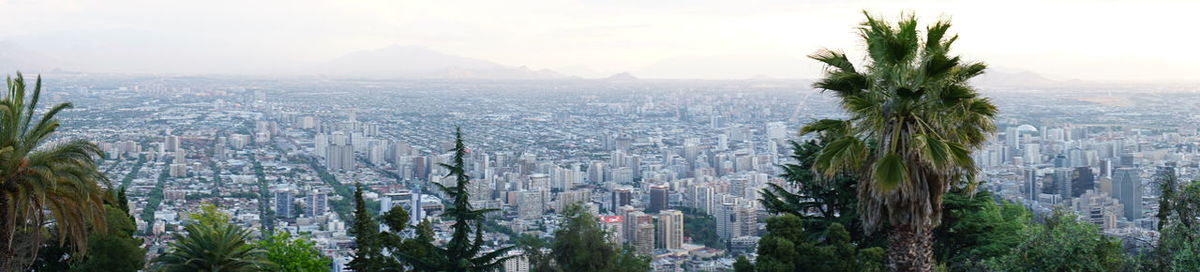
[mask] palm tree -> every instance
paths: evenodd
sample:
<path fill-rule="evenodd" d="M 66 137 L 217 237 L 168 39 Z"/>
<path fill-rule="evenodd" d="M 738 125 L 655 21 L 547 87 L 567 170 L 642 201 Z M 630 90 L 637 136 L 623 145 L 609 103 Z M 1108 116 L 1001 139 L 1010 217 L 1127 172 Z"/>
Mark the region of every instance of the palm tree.
<path fill-rule="evenodd" d="M 41 77 L 37 78 L 31 98 L 26 98 L 26 82 L 19 72 L 16 77 L 6 79 L 9 93 L 0 102 L 0 270 L 19 270 L 37 255 L 37 249 L 41 244 L 42 232 L 51 223 L 60 231 L 59 243 L 69 241 L 76 253 L 85 254 L 89 225 L 99 232 L 105 230 L 103 201 L 106 196 L 107 179 L 96 169 L 95 159 L 104 154 L 97 146 L 84 140 L 66 140 L 47 143 L 60 125 L 54 116 L 73 105 L 69 103 L 62 103 L 49 108 L 38 119 L 34 119 L 41 92 Z"/>
<path fill-rule="evenodd" d="M 910 14 L 894 24 L 874 18 L 864 12 L 866 19 L 858 30 L 867 47 L 867 55 L 860 71 L 842 52 L 823 50 L 810 57 L 829 66 L 823 78 L 814 83 L 814 87 L 831 92 L 840 100 L 840 106 L 849 114 L 845 120 L 819 120 L 805 126 L 800 133 L 819 133 L 832 141 L 817 154 L 814 170 L 830 176 L 842 170 L 860 172 L 858 189 L 859 207 L 864 229 L 868 233 L 886 228 L 888 232 L 888 266 L 891 271 L 930 271 L 932 263 L 932 229 L 940 223 L 943 196 L 951 186 L 965 186 L 973 190 L 976 166 L 969 153 L 980 148 L 995 129 L 993 121 L 997 108 L 986 98 L 980 97 L 968 80 L 983 73 L 986 67 L 983 63 L 965 61 L 948 53 L 957 35 L 947 36 L 950 22 L 942 19 L 920 33 L 916 19 Z"/>
<path fill-rule="evenodd" d="M 176 241 L 171 244 L 167 253 L 155 259 L 155 266 L 159 271 L 176 272 L 196 272 L 203 271 L 207 272 L 226 271 L 232 272 L 245 271 L 267 271 L 272 264 L 266 259 L 265 251 L 247 242 L 251 237 L 251 232 L 227 222 L 203 222 L 193 223 L 185 226 L 185 234 L 176 233 L 172 236 Z"/>

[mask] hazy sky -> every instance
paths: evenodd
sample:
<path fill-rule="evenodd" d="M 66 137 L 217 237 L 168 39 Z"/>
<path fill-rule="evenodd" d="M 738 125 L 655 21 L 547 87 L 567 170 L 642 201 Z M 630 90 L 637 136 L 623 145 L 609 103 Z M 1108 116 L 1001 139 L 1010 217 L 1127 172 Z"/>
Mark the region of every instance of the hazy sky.
<path fill-rule="evenodd" d="M 1196 29 L 1200 2 L 1190 1 L 680 1 L 673 0 L 559 1 L 453 1 L 353 0 L 177 1 L 143 0 L 71 1 L 60 0 L 0 1 L 0 42 L 46 55 L 64 65 L 94 71 L 193 73 L 274 73 L 295 65 L 317 64 L 350 52 L 398 45 L 418 45 L 450 54 L 489 60 L 506 65 L 554 69 L 576 74 L 597 75 L 626 71 L 649 77 L 740 78 L 756 74 L 792 78 L 815 78 L 820 67 L 802 57 L 822 47 L 862 51 L 854 31 L 864 9 L 894 19 L 901 11 L 912 11 L 927 22 L 943 17 L 951 17 L 959 34 L 958 52 L 970 59 L 986 61 L 996 67 L 1034 71 L 1054 78 L 1120 81 L 1200 81 L 1200 44 Z"/>

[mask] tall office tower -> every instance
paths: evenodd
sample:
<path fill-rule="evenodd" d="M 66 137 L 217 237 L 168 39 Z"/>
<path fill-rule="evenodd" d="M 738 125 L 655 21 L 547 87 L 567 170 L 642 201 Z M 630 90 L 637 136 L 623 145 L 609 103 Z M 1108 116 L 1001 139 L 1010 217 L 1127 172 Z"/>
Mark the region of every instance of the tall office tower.
<path fill-rule="evenodd" d="M 1100 226 L 1105 230 L 1115 228 L 1118 216 L 1122 213 L 1122 204 L 1117 200 L 1110 197 L 1106 194 L 1087 189 L 1086 193 L 1073 201 L 1072 205 L 1077 213 L 1083 215 L 1085 219 Z"/>
<path fill-rule="evenodd" d="M 694 188 L 693 201 L 692 200 L 693 206 L 691 207 L 704 214 L 711 215 L 714 203 L 714 198 L 715 196 L 712 188 L 706 185 L 692 187 Z"/>
<path fill-rule="evenodd" d="M 658 219 L 658 237 L 656 240 L 656 245 L 658 248 L 673 249 L 678 249 L 682 248 L 684 218 L 682 212 L 677 210 L 664 210 L 660 212 Z"/>
<path fill-rule="evenodd" d="M 1042 160 L 1040 150 L 1040 144 L 1024 144 L 1024 154 L 1022 158 L 1026 164 L 1040 164 Z"/>
<path fill-rule="evenodd" d="M 545 211 L 547 203 L 546 198 L 546 192 L 538 191 L 527 191 L 518 193 L 518 217 L 522 219 L 534 219 L 540 217 Z"/>
<path fill-rule="evenodd" d="M 715 204 L 714 211 L 715 222 L 718 237 L 723 241 L 729 241 L 730 239 L 738 236 L 736 232 L 737 228 L 736 223 L 737 223 L 736 208 L 737 208 L 736 199 L 729 198 L 724 200 L 720 204 Z"/>
<path fill-rule="evenodd" d="M 668 208 L 669 188 L 665 185 L 651 185 L 650 188 L 650 202 L 647 208 L 647 213 L 655 213 Z"/>
<path fill-rule="evenodd" d="M 633 240 L 634 248 L 638 254 L 644 256 L 650 256 L 653 252 L 655 241 L 655 227 L 653 223 L 638 223 L 636 226 L 635 236 L 637 237 Z M 641 217 L 650 217 L 648 214 Z M 638 222 L 643 221 L 639 219 Z"/>
<path fill-rule="evenodd" d="M 1040 188 L 1038 185 L 1038 178 L 1037 169 L 1032 167 L 1023 168 L 1024 185 L 1022 190 L 1024 195 L 1025 201 L 1027 204 L 1036 202 L 1038 194 L 1040 193 Z"/>
<path fill-rule="evenodd" d="M 289 187 L 285 187 L 279 188 L 275 193 L 275 208 L 276 216 L 280 218 L 294 218 L 294 196 Z"/>
<path fill-rule="evenodd" d="M 175 152 L 181 148 L 181 139 L 177 136 L 169 135 L 164 138 L 163 152 Z"/>
<path fill-rule="evenodd" d="M 739 237 L 751 235 L 755 235 L 757 232 L 757 211 L 752 200 L 742 200 L 737 206 L 735 212 L 735 222 L 736 230 L 733 237 Z"/>
<path fill-rule="evenodd" d="M 368 161 L 375 165 L 381 165 L 386 162 L 387 146 L 383 143 L 373 143 L 369 148 L 368 157 Z"/>
<path fill-rule="evenodd" d="M 1007 147 L 1015 149 L 1020 147 L 1018 145 L 1019 143 L 1019 131 L 1018 127 L 1014 126 L 1010 126 L 1006 128 L 1005 135 L 1005 142 Z"/>
<path fill-rule="evenodd" d="M 1074 197 L 1078 197 L 1087 191 L 1096 189 L 1096 179 L 1090 167 L 1076 167 L 1072 173 L 1071 188 L 1071 195 Z"/>
<path fill-rule="evenodd" d="M 619 207 L 631 205 L 632 195 L 632 188 L 617 188 L 612 191 L 612 197 L 610 207 L 611 210 L 616 211 Z"/>
<path fill-rule="evenodd" d="M 326 162 L 328 170 L 333 171 L 349 171 L 355 169 L 355 160 L 353 147 L 349 145 L 341 145 L 335 144 L 329 146 L 326 158 Z"/>
<path fill-rule="evenodd" d="M 1113 168 L 1112 159 L 1104 159 L 1100 161 L 1100 176 L 1106 178 L 1111 178 L 1112 176 L 1112 170 Z"/>
<path fill-rule="evenodd" d="M 1113 181 L 1113 189 L 1114 195 L 1120 202 L 1123 206 L 1123 214 L 1128 221 L 1136 220 L 1142 218 L 1142 191 L 1140 177 L 1137 169 L 1128 167 L 1117 168 L 1114 174 Z"/>
<path fill-rule="evenodd" d="M 305 212 L 307 217 L 316 217 L 325 214 L 328 210 L 327 193 L 316 190 L 312 190 L 306 197 L 306 202 L 307 206 Z"/>
<path fill-rule="evenodd" d="M 593 161 L 589 166 L 587 170 L 588 183 L 595 184 L 599 184 L 605 182 L 604 175 L 605 170 L 604 167 L 604 163 L 600 161 Z"/>
<path fill-rule="evenodd" d="M 1073 170 L 1069 168 L 1060 167 L 1054 169 L 1055 171 L 1053 175 L 1054 185 L 1054 194 L 1058 194 L 1061 198 L 1065 200 L 1069 200 L 1073 196 L 1071 192 L 1073 187 L 1071 184 L 1072 180 L 1072 174 Z"/>
<path fill-rule="evenodd" d="M 527 189 L 533 191 L 550 191 L 550 176 L 544 174 L 538 173 L 527 175 L 528 181 Z"/>
<path fill-rule="evenodd" d="M 329 136 L 332 145 L 351 145 L 351 140 L 349 136 L 344 133 L 346 132 L 339 131 L 335 131 Z"/>
<path fill-rule="evenodd" d="M 628 242 L 632 242 L 636 239 L 637 221 L 640 215 L 645 214 L 637 208 L 630 206 L 622 206 L 618 208 L 617 214 L 623 217 L 624 222 L 622 230 L 622 236 L 624 241 Z"/>
<path fill-rule="evenodd" d="M 1088 166 L 1088 160 L 1086 154 L 1083 149 L 1077 148 L 1072 148 L 1067 152 L 1068 158 L 1068 167 L 1083 167 Z"/>

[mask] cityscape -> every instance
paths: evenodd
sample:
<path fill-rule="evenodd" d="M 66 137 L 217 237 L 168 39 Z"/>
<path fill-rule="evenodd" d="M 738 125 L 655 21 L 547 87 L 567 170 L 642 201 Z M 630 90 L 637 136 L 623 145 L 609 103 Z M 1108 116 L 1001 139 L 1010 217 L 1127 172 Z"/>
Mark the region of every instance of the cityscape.
<path fill-rule="evenodd" d="M 0 103 L 0 271 L 326 272 L 703 272 L 1200 271 L 1200 56 L 1185 28 L 1200 2 L 1155 0 L 1098 2 L 1063 0 L 992 3 L 960 1 L 580 1 L 279 1 L 49 1 L 1 1 L 0 62 L 7 90 Z"/>
<path fill-rule="evenodd" d="M 353 239 L 347 232 L 354 184 L 361 184 L 374 213 L 400 206 L 411 213 L 412 224 L 429 219 L 440 239 L 446 239 L 450 224 L 439 217 L 445 210 L 445 196 L 431 189 L 430 183 L 447 182 L 446 170 L 436 165 L 449 161 L 454 127 L 461 127 L 471 150 L 467 159 L 472 205 L 501 210 L 490 217 L 486 239 L 497 246 L 511 244 L 514 232 L 549 238 L 562 222 L 559 214 L 567 205 L 580 204 L 599 216 L 615 243 L 632 245 L 640 255 L 652 256 L 654 271 L 710 271 L 731 269 L 736 254 L 754 254 L 765 218 L 773 216 L 757 203 L 768 184 L 787 185 L 779 165 L 790 163 L 790 141 L 803 141 L 796 131 L 807 121 L 840 116 L 830 97 L 799 81 L 736 81 L 694 82 L 627 79 L 499 82 L 491 81 L 376 81 L 330 80 L 307 85 L 283 81 L 194 78 L 97 78 L 78 76 L 53 80 L 50 102 L 69 99 L 83 106 L 63 113 L 64 137 L 92 138 L 108 155 L 98 163 L 109 178 L 128 188 L 130 207 L 152 256 L 163 251 L 190 213 L 205 205 L 216 205 L 245 228 L 306 234 L 340 271 L 351 259 Z M 1002 199 L 1021 203 L 1040 215 L 1062 206 L 1135 248 L 1157 239 L 1155 177 L 1169 171 L 1189 181 L 1197 175 L 1197 129 L 1200 98 L 1190 86 L 1172 90 L 1106 86 L 1078 90 L 1067 88 L 1033 92 L 1020 88 L 983 88 L 999 107 L 998 131 L 974 157 L 981 167 L 983 189 Z M 515 258 L 506 263 L 506 271 L 524 271 L 528 265 Z M 706 220 L 706 229 L 683 228 L 691 220 Z"/>

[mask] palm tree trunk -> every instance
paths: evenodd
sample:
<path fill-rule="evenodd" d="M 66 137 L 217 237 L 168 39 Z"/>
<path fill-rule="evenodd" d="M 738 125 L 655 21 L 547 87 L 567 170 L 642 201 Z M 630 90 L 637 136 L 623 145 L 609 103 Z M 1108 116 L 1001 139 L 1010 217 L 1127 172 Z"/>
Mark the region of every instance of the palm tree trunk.
<path fill-rule="evenodd" d="M 895 226 L 890 232 L 888 236 L 887 262 L 888 270 L 894 272 L 921 272 L 932 271 L 933 260 L 932 249 L 932 229 L 926 228 L 919 230 L 909 225 L 902 225 L 900 226 Z"/>
<path fill-rule="evenodd" d="M 14 269 L 15 252 L 13 248 L 13 237 L 15 228 L 9 223 L 11 214 L 8 212 L 7 201 L 0 197 L 0 271 L 7 271 L 10 269 Z"/>

